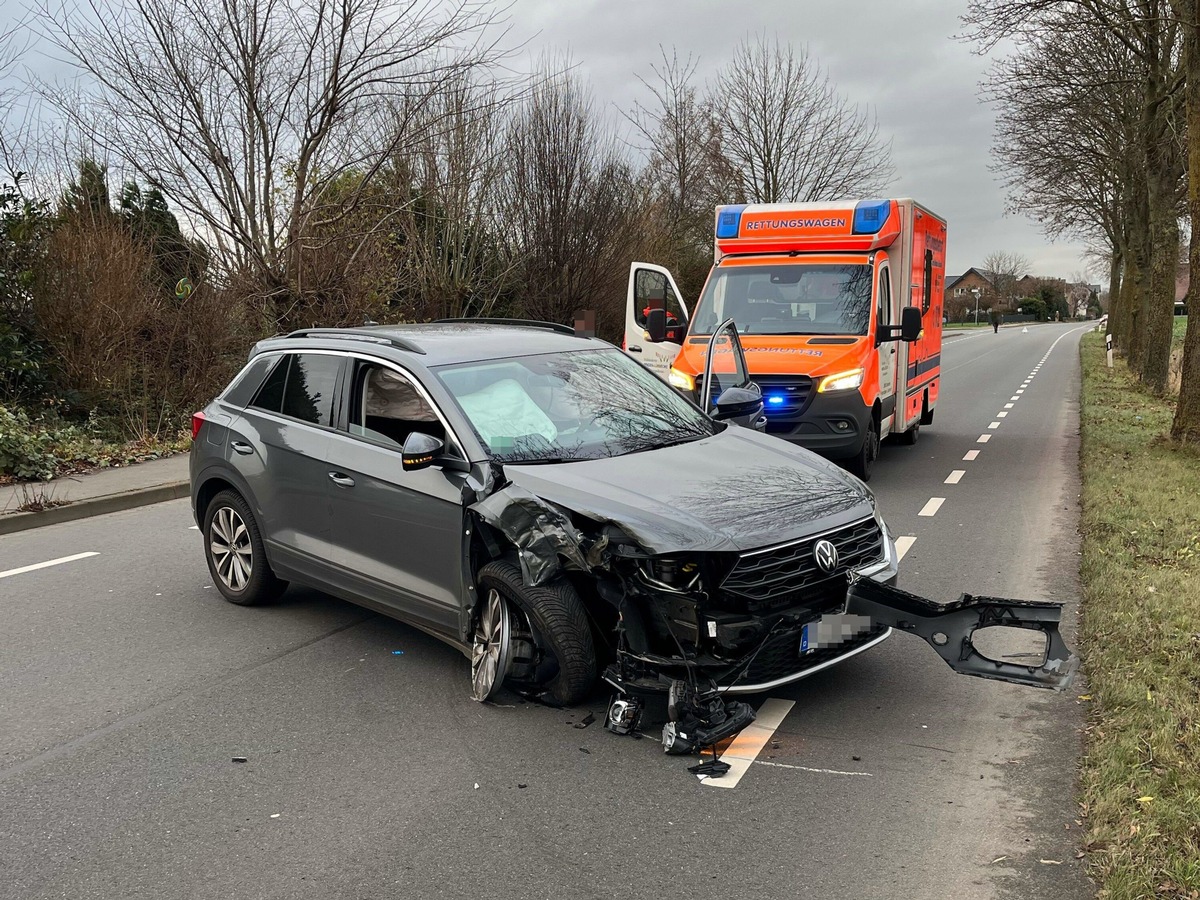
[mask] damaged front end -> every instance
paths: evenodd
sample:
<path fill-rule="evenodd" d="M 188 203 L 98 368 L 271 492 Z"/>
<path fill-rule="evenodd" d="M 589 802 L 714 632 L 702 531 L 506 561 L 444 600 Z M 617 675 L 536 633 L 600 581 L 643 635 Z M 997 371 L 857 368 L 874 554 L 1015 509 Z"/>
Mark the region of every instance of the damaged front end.
<path fill-rule="evenodd" d="M 772 547 L 746 551 L 734 547 L 678 548 L 666 540 L 588 508 L 565 510 L 512 483 L 471 507 L 480 520 L 516 548 L 525 582 L 534 586 L 569 577 L 585 596 L 593 623 L 610 638 L 604 659 L 599 660 L 603 679 L 618 691 L 605 725 L 617 734 L 637 732 L 646 695 L 661 694 L 668 700 L 663 742 L 666 752 L 690 753 L 728 739 L 754 720 L 754 709 L 730 695 L 765 691 L 800 679 L 872 647 L 896 629 L 923 638 L 957 673 L 1064 691 L 1079 664 L 1059 634 L 1061 604 L 964 595 L 950 604 L 940 604 L 892 587 L 897 567 L 894 546 L 881 519 L 875 514 L 852 516 L 835 527 Z M 1024 630 L 1043 638 L 1044 655 L 991 653 L 976 640 L 978 631 L 995 627 Z"/>

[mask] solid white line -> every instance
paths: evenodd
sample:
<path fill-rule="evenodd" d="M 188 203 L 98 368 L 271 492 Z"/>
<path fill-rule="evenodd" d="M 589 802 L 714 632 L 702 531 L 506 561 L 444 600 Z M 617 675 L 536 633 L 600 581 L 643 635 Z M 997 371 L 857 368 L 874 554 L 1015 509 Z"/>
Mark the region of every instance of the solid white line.
<path fill-rule="evenodd" d="M 965 470 L 953 470 L 943 483 L 948 484 L 958 484 L 966 473 Z"/>
<path fill-rule="evenodd" d="M 988 428 L 993 430 L 998 428 L 1000 425 L 1000 421 L 994 421 L 989 424 Z"/>
<path fill-rule="evenodd" d="M 1005 411 L 1001 411 L 996 414 L 996 415 L 998 419 L 1003 418 L 1004 418 L 1009 414 Z"/>
<path fill-rule="evenodd" d="M 92 552 L 90 551 L 77 554 L 4 571 L 0 571 L 0 578 L 4 578 L 42 569 L 99 555 L 98 552 Z"/>
<path fill-rule="evenodd" d="M 924 517 L 931 517 L 935 515 L 945 501 L 945 498 L 937 497 L 932 497 L 920 511 L 918 515 Z"/>
<path fill-rule="evenodd" d="M 916 536 L 902 536 L 895 539 L 895 544 L 897 555 L 897 562 L 901 561 L 915 542 Z"/>
<path fill-rule="evenodd" d="M 1015 404 L 1012 402 L 1010 402 L 1005 404 L 1004 409 L 1008 410 L 1013 408 Z"/>
<path fill-rule="evenodd" d="M 963 458 L 964 461 L 971 461 L 975 460 L 978 456 L 980 451 L 976 449 L 968 451 Z"/>
<path fill-rule="evenodd" d="M 774 767 L 798 770 L 821 774 L 848 776 L 852 776 L 873 777 L 873 773 L 844 771 L 808 767 L 760 760 L 756 764 Z"/>
<path fill-rule="evenodd" d="M 729 771 L 719 779 L 701 778 L 705 784 L 723 788 L 734 788 L 765 746 L 794 705 L 794 701 L 771 698 L 766 700 L 757 712 L 755 721 L 740 732 L 720 755 L 720 759 L 730 765 Z"/>
<path fill-rule="evenodd" d="M 991 434 L 983 434 L 977 439 L 977 443 L 985 443 L 989 442 L 991 438 Z"/>

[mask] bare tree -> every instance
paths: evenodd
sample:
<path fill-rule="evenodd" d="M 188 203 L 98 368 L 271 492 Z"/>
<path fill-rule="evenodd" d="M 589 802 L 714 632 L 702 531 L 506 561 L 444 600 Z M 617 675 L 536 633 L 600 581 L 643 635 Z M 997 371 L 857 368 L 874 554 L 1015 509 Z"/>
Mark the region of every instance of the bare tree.
<path fill-rule="evenodd" d="M 1191 225 L 1188 260 L 1191 275 L 1186 299 L 1188 320 L 1184 341 L 1180 391 L 1172 426 L 1172 436 L 1177 440 L 1200 443 L 1200 3 L 1195 0 L 1174 0 L 1172 5 L 1179 19 L 1183 36 L 1184 57 L 1188 167 L 1188 209 Z"/>
<path fill-rule="evenodd" d="M 643 209 L 634 202 L 633 176 L 622 156 L 612 128 L 598 116 L 590 93 L 565 62 L 546 58 L 541 65 L 543 73 L 511 121 L 506 137 L 503 188 L 504 237 L 508 251 L 517 262 L 525 314 L 559 323 L 569 321 L 577 308 L 596 308 L 600 333 L 617 334 L 623 315 L 623 288 Z"/>
<path fill-rule="evenodd" d="M 971 0 L 965 20 L 972 38 L 985 53 L 1006 39 L 1024 48 L 1050 39 L 1067 48 L 1094 30 L 1101 30 L 1125 51 L 1133 64 L 1126 67 L 1122 80 L 1136 85 L 1138 116 L 1135 127 L 1138 181 L 1128 200 L 1126 221 L 1130 234 L 1119 306 L 1123 318 L 1128 315 L 1129 360 L 1144 382 L 1157 393 L 1165 390 L 1169 371 L 1176 260 L 1179 246 L 1179 209 L 1186 158 L 1182 147 L 1184 79 L 1181 48 L 1182 32 L 1168 0 Z M 1069 58 L 1085 62 L 1087 52 Z"/>
<path fill-rule="evenodd" d="M 62 101 L 68 116 L 93 127 L 104 150 L 180 205 L 217 246 L 219 260 L 231 268 L 254 274 L 267 290 L 286 295 L 299 267 L 299 235 L 332 225 L 355 210 L 355 193 L 364 194 L 409 131 L 388 119 L 400 97 L 406 110 L 421 109 L 420 99 L 434 96 L 450 79 L 488 64 L 496 56 L 491 27 L 499 14 L 481 0 L 419 0 L 394 6 L 386 0 L 259 0 L 128 0 L 115 8 L 103 0 L 88 0 L 79 8 L 58 8 L 47 0 L 39 12 L 48 35 L 96 85 L 83 108 Z M 358 187 L 347 196 L 348 180 Z"/>
<path fill-rule="evenodd" d="M 709 101 L 720 116 L 722 151 L 733 167 L 746 200 L 751 202 L 816 201 L 882 193 L 894 176 L 889 144 L 881 138 L 876 117 L 841 94 L 806 47 L 797 51 L 790 45 L 768 40 L 765 35 L 742 41 L 710 90 Z"/>
<path fill-rule="evenodd" d="M 995 251 L 984 257 L 982 268 L 992 280 L 993 292 L 998 303 L 1007 306 L 1014 306 L 1013 301 L 1017 299 L 1018 287 L 1017 282 L 1029 273 L 1030 263 L 1028 258 L 1018 253 L 1003 251 Z"/>

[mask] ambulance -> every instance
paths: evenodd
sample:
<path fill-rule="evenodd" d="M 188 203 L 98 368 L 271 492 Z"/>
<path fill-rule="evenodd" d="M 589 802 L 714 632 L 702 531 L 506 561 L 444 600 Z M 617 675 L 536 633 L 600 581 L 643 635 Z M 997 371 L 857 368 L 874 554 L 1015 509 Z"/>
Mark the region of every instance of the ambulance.
<path fill-rule="evenodd" d="M 752 382 L 762 391 L 766 431 L 843 463 L 858 477 L 868 480 L 882 440 L 890 435 L 907 444 L 916 443 L 921 426 L 932 424 L 939 393 L 943 298 L 947 228 L 945 220 L 909 198 L 828 203 L 732 205 L 716 209 L 714 265 L 694 309 L 690 314 L 670 272 L 661 266 L 635 261 L 630 270 L 624 347 L 627 352 L 697 401 L 714 402 L 716 397 L 702 385 L 711 336 L 725 320 L 733 319 Z"/>

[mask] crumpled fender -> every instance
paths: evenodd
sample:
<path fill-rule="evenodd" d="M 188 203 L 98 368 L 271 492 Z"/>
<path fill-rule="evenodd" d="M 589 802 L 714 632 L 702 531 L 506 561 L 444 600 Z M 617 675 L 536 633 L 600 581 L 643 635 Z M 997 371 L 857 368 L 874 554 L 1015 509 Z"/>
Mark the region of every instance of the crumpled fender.
<path fill-rule="evenodd" d="M 504 535 L 517 548 L 524 582 L 531 586 L 542 585 L 561 572 L 563 558 L 578 569 L 586 571 L 599 563 L 597 542 L 591 542 L 591 554 L 584 551 L 585 538 L 575 527 L 565 512 L 515 484 L 511 484 L 469 507 L 484 522 Z"/>

